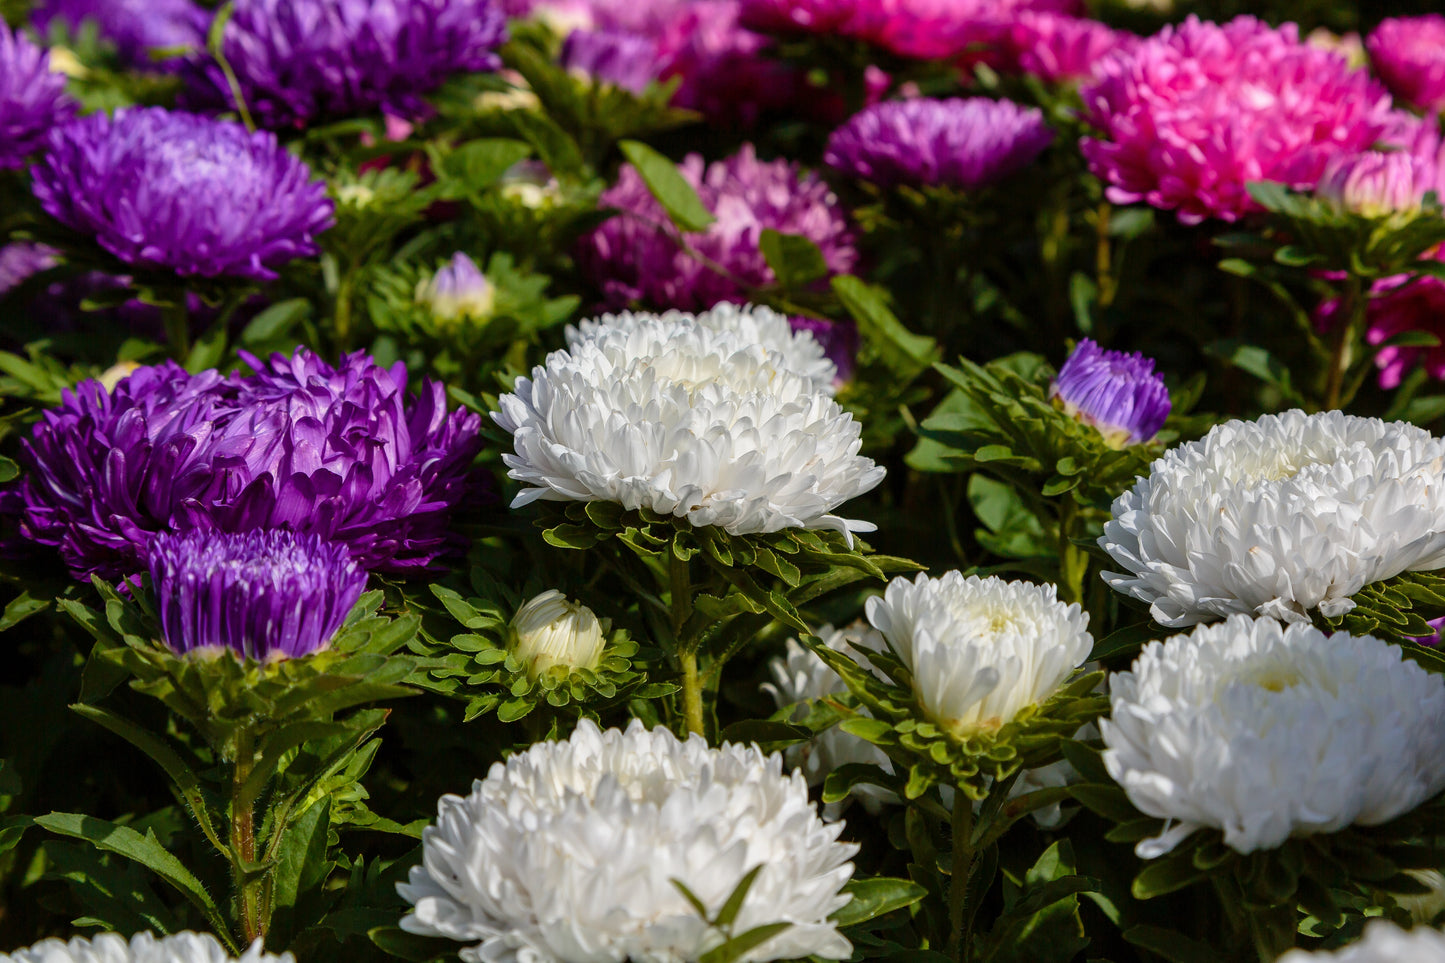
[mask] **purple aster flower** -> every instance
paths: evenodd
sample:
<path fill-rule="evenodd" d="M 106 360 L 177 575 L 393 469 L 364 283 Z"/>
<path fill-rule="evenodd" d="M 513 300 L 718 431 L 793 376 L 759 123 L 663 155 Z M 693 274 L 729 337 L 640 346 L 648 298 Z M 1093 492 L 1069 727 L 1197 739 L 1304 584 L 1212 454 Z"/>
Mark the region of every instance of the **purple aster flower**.
<path fill-rule="evenodd" d="M 236 0 L 221 49 L 240 84 L 245 103 L 259 123 L 269 127 L 302 126 L 323 115 L 344 115 L 380 111 L 404 117 L 417 117 L 427 110 L 423 97 L 456 72 L 497 70 L 501 60 L 493 51 L 506 37 L 506 16 L 500 5 L 490 0 Z M 188 98 L 206 103 L 219 102 L 235 107 L 226 79 L 217 64 L 209 63 Z"/>
<path fill-rule="evenodd" d="M 560 63 L 566 70 L 578 72 L 597 81 L 606 82 L 640 95 L 650 83 L 658 79 L 664 66 L 657 43 L 647 36 L 618 30 L 583 31 L 574 29 L 568 36 L 562 48 Z"/>
<path fill-rule="evenodd" d="M 1060 369 L 1050 389 L 1049 396 L 1058 400 L 1067 414 L 1097 429 L 1111 447 L 1118 448 L 1150 442 L 1165 422 L 1171 408 L 1171 402 L 1162 376 L 1154 372 L 1154 361 L 1141 354 L 1103 350 L 1087 337 L 1078 343 L 1073 353 Z"/>
<path fill-rule="evenodd" d="M 100 37 L 114 44 L 119 59 L 125 66 L 141 70 L 154 70 L 177 64 L 175 57 L 159 62 L 150 55 L 152 51 L 199 51 L 205 48 L 205 35 L 213 14 L 190 0 L 42 0 L 31 16 L 38 31 L 47 32 L 53 22 L 62 22 L 72 31 L 76 31 L 86 21 L 96 24 Z"/>
<path fill-rule="evenodd" d="M 22 534 L 39 544 L 56 545 L 76 576 L 125 577 L 143 569 L 149 542 L 157 532 L 211 529 L 233 532 L 285 528 L 345 544 L 354 560 L 368 570 L 402 573 L 424 568 L 459 542 L 450 525 L 452 512 L 475 490 L 471 464 L 480 447 L 480 416 L 462 410 L 447 412 L 443 385 L 425 381 L 418 398 L 408 397 L 404 364 L 384 370 L 362 351 L 348 356 L 335 368 L 302 347 L 292 356 L 274 355 L 267 364 L 243 354 L 255 374 L 222 376 L 211 370 L 190 376 L 172 363 L 137 370 L 109 392 L 92 380 L 63 395 L 61 407 L 45 412 L 22 447 Z"/>
<path fill-rule="evenodd" d="M 1425 636 L 1413 637 L 1413 640 L 1423 645 L 1436 646 L 1440 644 L 1445 633 L 1445 617 L 1429 620 L 1429 624 L 1434 630 L 1433 634 Z"/>
<path fill-rule="evenodd" d="M 777 280 L 758 249 L 763 228 L 805 236 L 817 244 L 831 273 L 847 273 L 858 260 L 853 237 L 837 198 L 815 174 L 802 174 L 797 166 L 782 160 L 758 161 L 751 144 L 732 157 L 706 166 L 700 154 L 689 154 L 679 169 L 717 219 L 705 232 L 687 235 L 686 242 L 701 258 L 684 250 L 677 232 L 634 168 L 624 165 L 617 184 L 602 194 L 601 205 L 620 211 L 579 243 L 578 265 L 602 290 L 608 307 L 623 307 L 636 300 L 657 309 L 705 310 L 720 301 L 748 301 L 748 288 L 770 284 Z M 715 272 L 708 264 L 720 265 L 728 274 Z"/>
<path fill-rule="evenodd" d="M 1445 110 L 1445 17 L 1437 13 L 1416 17 L 1390 18 L 1382 21 L 1366 41 L 1366 47 L 1376 71 L 1393 93 L 1403 101 L 1428 111 L 1437 112 Z"/>
<path fill-rule="evenodd" d="M 56 251 L 48 246 L 32 242 L 12 242 L 0 248 L 0 295 L 7 293 L 34 275 L 54 267 L 56 263 Z"/>
<path fill-rule="evenodd" d="M 1093 171 L 1107 186 L 1107 197 L 1115 203 L 1146 202 L 1160 209 L 1177 210 L 1180 221 L 1193 224 L 1210 217 L 1233 221 L 1258 207 L 1246 191 L 1249 181 L 1275 181 L 1299 190 L 1313 190 L 1331 156 L 1366 150 L 1399 122 L 1387 91 L 1364 71 L 1353 68 L 1344 53 L 1302 42 L 1293 23 L 1276 28 L 1244 15 L 1221 26 L 1191 17 L 1182 24 L 1165 28 L 1130 51 L 1110 54 L 1097 65 L 1095 81 L 1081 90 L 1086 119 L 1102 132 L 1099 138 L 1085 138 L 1080 145 Z"/>
<path fill-rule="evenodd" d="M 319 253 L 316 236 L 332 224 L 332 208 L 323 180 L 314 179 L 308 165 L 284 149 L 272 133 L 247 131 L 241 124 L 157 108 L 119 109 L 112 118 L 100 112 L 71 122 L 51 132 L 48 153 L 35 168 L 32 190 L 46 212 L 70 228 L 90 236 L 121 261 L 138 268 L 169 269 L 181 275 L 232 276 L 260 279 L 276 278 L 275 268 L 294 258 Z"/>
<path fill-rule="evenodd" d="M 51 129 L 74 114 L 77 105 L 65 94 L 66 76 L 49 70 L 49 52 L 33 43 L 21 33 L 14 32 L 0 20 L 0 169 L 14 169 L 23 166 L 26 157 L 41 147 Z"/>
<path fill-rule="evenodd" d="M 165 644 L 179 654 L 227 650 L 244 659 L 267 660 L 305 656 L 326 648 L 365 589 L 367 575 L 350 557 L 344 545 L 284 530 L 233 533 L 201 531 L 158 534 L 151 542 L 148 563 Z"/>
<path fill-rule="evenodd" d="M 823 161 L 833 169 L 880 185 L 947 186 L 972 191 L 989 185 L 1032 162 L 1054 137 L 1038 109 L 1025 108 L 1006 100 L 995 101 L 983 98 L 939 100 L 920 98 L 877 104 L 858 113 L 830 135 Z"/>
<path fill-rule="evenodd" d="M 495 300 L 495 288 L 472 259 L 462 252 L 456 252 L 451 260 L 430 278 L 419 285 L 416 294 L 418 301 L 428 306 L 435 317 L 443 321 L 454 320 L 465 317 L 482 318 L 490 316 Z"/>
<path fill-rule="evenodd" d="M 808 330 L 823 348 L 825 356 L 836 365 L 835 384 L 841 384 L 851 380 L 855 371 L 860 338 L 856 323 L 850 320 L 839 321 L 799 316 L 788 316 L 789 323 L 792 331 Z"/>

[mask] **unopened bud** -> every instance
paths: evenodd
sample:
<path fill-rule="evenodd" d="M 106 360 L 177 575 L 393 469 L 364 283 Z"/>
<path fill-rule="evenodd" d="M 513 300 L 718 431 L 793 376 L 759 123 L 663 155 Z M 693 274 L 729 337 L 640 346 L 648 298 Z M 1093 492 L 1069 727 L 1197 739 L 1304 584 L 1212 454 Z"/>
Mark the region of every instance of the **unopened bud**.
<path fill-rule="evenodd" d="M 513 637 L 511 650 L 525 665 L 529 678 L 536 679 L 554 666 L 564 666 L 570 669 L 595 669 L 600 661 L 604 643 L 604 627 L 591 610 L 582 604 L 569 602 L 559 590 L 548 590 L 528 601 L 518 610 L 511 623 Z"/>
<path fill-rule="evenodd" d="M 436 272 L 433 277 L 420 283 L 416 292 L 416 300 L 428 306 L 436 318 L 443 321 L 454 321 L 462 318 L 485 319 L 491 315 L 495 299 L 495 289 L 485 275 L 467 255 L 458 251 L 448 264 Z"/>

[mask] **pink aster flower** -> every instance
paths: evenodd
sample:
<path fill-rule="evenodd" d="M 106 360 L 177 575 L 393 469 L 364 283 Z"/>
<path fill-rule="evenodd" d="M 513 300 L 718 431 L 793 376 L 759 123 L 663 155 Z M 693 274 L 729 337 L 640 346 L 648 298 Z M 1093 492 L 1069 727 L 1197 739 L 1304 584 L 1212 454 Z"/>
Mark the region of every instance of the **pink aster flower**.
<path fill-rule="evenodd" d="M 745 145 L 737 155 L 706 166 L 700 154 L 689 154 L 679 169 L 717 219 L 706 231 L 688 235 L 685 242 L 696 254 L 685 251 L 675 229 L 634 168 L 624 165 L 616 185 L 602 194 L 601 205 L 621 211 L 582 240 L 578 253 L 579 267 L 598 284 L 609 307 L 623 307 L 636 300 L 654 308 L 707 309 L 719 301 L 746 302 L 749 286 L 762 286 L 777 280 L 758 248 L 764 228 L 806 236 L 818 245 L 831 272 L 846 273 L 858 259 L 852 234 L 837 198 L 815 174 L 805 174 L 785 160 L 759 161 L 751 145 Z"/>
<path fill-rule="evenodd" d="M 1368 150 L 1396 121 L 1388 92 L 1365 72 L 1351 68 L 1344 54 L 1303 43 L 1293 23 L 1276 28 L 1244 15 L 1221 26 L 1191 18 L 1144 41 L 1132 54 L 1110 54 L 1098 67 L 1097 80 L 1081 90 L 1087 119 L 1102 135 L 1083 139 L 1081 146 L 1093 172 L 1108 184 L 1107 196 L 1116 203 L 1143 201 L 1164 210 L 1176 210 L 1184 224 L 1215 218 L 1231 221 L 1256 208 L 1245 187 L 1250 181 L 1276 181 L 1298 189 L 1314 189 L 1331 156 Z"/>
<path fill-rule="evenodd" d="M 1434 347 L 1414 346 L 1392 346 L 1381 349 L 1376 357 L 1379 387 L 1388 390 L 1398 387 L 1408 373 L 1417 367 L 1423 368 L 1428 376 L 1436 380 L 1445 381 L 1445 280 L 1426 275 L 1412 280 L 1409 274 L 1376 280 L 1371 289 L 1366 318 L 1366 340 L 1372 345 L 1379 345 L 1399 334 L 1410 331 L 1423 331 L 1436 336 L 1443 343 Z M 1318 329 L 1327 330 L 1340 321 L 1338 298 L 1321 304 L 1315 316 Z M 1436 250 L 1435 260 L 1445 260 L 1445 251 Z"/>
<path fill-rule="evenodd" d="M 1422 109 L 1437 112 L 1445 110 L 1445 17 L 1439 13 L 1417 17 L 1393 18 L 1383 20 L 1366 41 L 1366 47 L 1376 71 L 1393 93 L 1402 100 Z"/>
<path fill-rule="evenodd" d="M 1332 201 L 1341 208 L 1366 217 L 1381 217 L 1398 212 L 1419 211 L 1425 193 L 1437 189 L 1440 173 L 1435 159 L 1399 150 L 1389 151 L 1366 151 L 1356 154 L 1339 154 L 1327 163 L 1316 190 L 1317 195 Z"/>
<path fill-rule="evenodd" d="M 1047 12 L 1024 11 L 1010 24 L 1006 36 L 1006 55 L 1011 68 L 1051 83 L 1075 82 L 1093 77 L 1096 68 L 1106 55 L 1116 50 L 1131 51 L 1140 43 L 1140 38 L 1127 32 L 1117 31 L 1098 21 Z"/>

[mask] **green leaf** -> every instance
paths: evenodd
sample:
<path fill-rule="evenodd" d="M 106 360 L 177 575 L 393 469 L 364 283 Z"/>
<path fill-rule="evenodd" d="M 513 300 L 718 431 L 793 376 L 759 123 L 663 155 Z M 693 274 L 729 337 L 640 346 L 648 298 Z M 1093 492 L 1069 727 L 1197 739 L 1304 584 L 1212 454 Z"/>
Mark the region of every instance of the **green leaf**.
<path fill-rule="evenodd" d="M 1173 930 L 1153 925 L 1136 925 L 1122 933 L 1126 941 L 1161 956 L 1170 963 L 1219 963 L 1221 957 L 1216 949 Z"/>
<path fill-rule="evenodd" d="M 247 347 L 264 345 L 285 335 L 297 323 L 311 314 L 311 302 L 304 298 L 294 298 L 271 305 L 255 317 L 243 330 L 240 336 L 240 345 Z"/>
<path fill-rule="evenodd" d="M 830 918 L 841 928 L 857 925 L 874 919 L 885 914 L 917 903 L 927 895 L 927 889 L 914 881 L 887 877 L 876 877 L 867 879 L 853 879 L 843 888 L 851 897 L 850 902 L 832 914 Z"/>
<path fill-rule="evenodd" d="M 0 632 L 7 630 L 33 615 L 46 610 L 50 607 L 50 600 L 33 598 L 28 591 L 22 593 L 8 603 L 0 617 Z"/>
<path fill-rule="evenodd" d="M 712 212 L 707 209 L 693 187 L 683 176 L 671 160 L 647 145 L 635 140 L 622 140 L 619 147 L 628 160 L 636 169 L 651 193 L 659 202 L 675 225 L 684 232 L 696 232 L 704 230 L 717 220 Z"/>
<path fill-rule="evenodd" d="M 35 818 L 36 824 L 54 833 L 88 841 L 101 850 L 112 852 L 141 864 L 155 872 L 180 892 L 205 915 L 216 934 L 228 939 L 229 924 L 199 880 L 148 831 L 143 835 L 131 828 L 93 817 L 76 813 L 52 813 Z"/>
<path fill-rule="evenodd" d="M 1193 863 L 1192 854 L 1187 848 L 1148 862 L 1135 878 L 1132 885 L 1132 893 L 1136 899 L 1145 900 L 1168 894 L 1191 885 L 1207 876 L 1207 872 L 1199 870 Z"/>
<path fill-rule="evenodd" d="M 767 227 L 761 234 L 759 247 L 768 265 L 777 277 L 780 284 L 786 288 L 802 288 L 826 276 L 830 272 L 822 252 L 812 240 L 802 235 L 785 234 Z"/>
<path fill-rule="evenodd" d="M 730 929 L 740 913 L 747 895 L 765 864 L 761 863 L 747 872 L 727 898 L 715 918 L 711 921 L 713 925 L 726 931 Z"/>
<path fill-rule="evenodd" d="M 541 160 L 555 172 L 580 173 L 586 165 L 576 141 L 556 123 L 544 115 L 527 111 L 512 111 L 509 116 L 521 135 L 535 148 Z"/>
<path fill-rule="evenodd" d="M 761 745 L 780 744 L 794 744 L 811 738 L 813 733 L 808 729 L 782 722 L 766 720 L 743 720 L 730 724 L 718 734 L 718 742 L 743 743 L 756 743 Z"/>
<path fill-rule="evenodd" d="M 17 463 L 8 457 L 0 456 L 0 483 L 5 483 L 14 480 L 19 474 L 19 467 Z"/>
<path fill-rule="evenodd" d="M 188 372 L 195 373 L 216 367 L 225 359 L 228 343 L 226 325 L 218 323 L 194 342 L 185 361 L 185 367 Z"/>
<path fill-rule="evenodd" d="M 456 943 L 449 939 L 416 935 L 406 932 L 395 926 L 381 926 L 368 930 L 367 935 L 371 942 L 388 954 L 413 963 L 423 963 L 443 957 L 454 957 L 456 953 Z"/>
<path fill-rule="evenodd" d="M 482 138 L 467 142 L 442 154 L 441 172 L 445 177 L 458 182 L 470 192 L 478 192 L 492 185 L 512 166 L 531 155 L 532 147 L 524 141 L 502 138 Z"/>
<path fill-rule="evenodd" d="M 292 919 L 290 928 L 284 926 L 291 914 L 284 912 L 297 906 L 299 899 L 322 885 L 332 865 L 326 860 L 327 840 L 330 827 L 330 797 L 322 797 L 288 825 L 278 830 L 283 833 L 273 877 L 273 904 L 277 911 L 278 920 L 273 921 L 273 930 L 278 923 L 294 932 L 305 928 L 309 921 Z"/>
<path fill-rule="evenodd" d="M 787 922 L 779 922 L 756 927 L 732 938 L 720 946 L 699 956 L 698 963 L 732 963 L 775 936 L 789 928 L 792 924 Z"/>
<path fill-rule="evenodd" d="M 839 275 L 831 279 L 831 288 L 844 307 L 857 322 L 864 340 L 876 350 L 889 368 L 910 380 L 935 361 L 938 355 L 937 344 L 933 339 L 910 332 L 897 318 L 889 307 L 882 289 L 871 285 L 852 275 Z"/>
<path fill-rule="evenodd" d="M 1289 369 L 1268 351 L 1260 346 L 1247 343 L 1240 339 L 1222 339 L 1205 346 L 1205 352 L 1255 376 L 1278 389 L 1288 401 L 1297 402 L 1303 400 L 1292 384 Z"/>

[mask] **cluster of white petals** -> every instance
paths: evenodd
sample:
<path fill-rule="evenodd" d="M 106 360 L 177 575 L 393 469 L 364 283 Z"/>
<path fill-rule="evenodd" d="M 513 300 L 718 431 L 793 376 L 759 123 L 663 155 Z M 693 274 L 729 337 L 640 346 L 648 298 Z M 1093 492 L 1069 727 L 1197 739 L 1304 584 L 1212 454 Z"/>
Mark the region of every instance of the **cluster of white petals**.
<path fill-rule="evenodd" d="M 822 822 L 800 773 L 782 774 L 780 755 L 765 756 L 754 746 L 710 747 L 696 734 L 683 743 L 665 729 L 648 730 L 636 719 L 625 732 L 581 721 L 569 741 L 540 743 L 495 765 L 468 797 L 442 796 L 437 823 L 423 833 L 423 862 L 397 890 L 414 908 L 400 923 L 409 932 L 473 943 L 459 954 L 469 963 L 688 963 L 723 942 L 671 881 L 680 880 L 714 916 L 747 872 L 762 866 L 733 926 L 735 934 L 778 921 L 792 925 L 741 957 L 746 961 L 767 961 L 816 955 L 837 960 L 852 948 L 827 917 L 849 901 L 842 888 L 851 876 L 854 845 L 837 842 L 843 824 Z"/>
<path fill-rule="evenodd" d="M 536 596 L 521 606 L 511 620 L 511 650 L 524 664 L 529 677 L 535 679 L 557 665 L 573 669 L 596 669 L 605 646 L 605 628 L 590 608 L 580 603 L 569 602 L 560 590 L 550 589 Z"/>
<path fill-rule="evenodd" d="M 848 691 L 843 679 L 815 653 L 795 639 L 788 639 L 783 655 L 771 659 L 768 670 L 774 681 L 761 687 L 771 694 L 780 708 L 792 705 L 799 705 L 798 716 L 805 714 L 801 703 Z M 832 771 L 846 764 L 860 763 L 877 765 L 891 772 L 891 762 L 882 750 L 859 737 L 834 726 L 806 743 L 787 749 L 784 759 L 787 766 L 801 770 L 809 786 L 820 786 Z M 816 634 L 830 648 L 866 665 L 866 652 L 884 649 L 885 644 L 878 632 L 860 621 L 842 630 L 826 624 Z M 863 785 L 855 788 L 853 794 L 869 812 L 877 812 L 883 803 L 898 801 L 892 793 L 879 787 Z M 842 807 L 838 804 L 830 804 L 824 814 L 834 818 Z"/>
<path fill-rule="evenodd" d="M 943 728 L 959 736 L 999 729 L 1028 707 L 1046 701 L 1087 658 L 1094 644 L 1087 630 L 1088 616 L 1078 605 L 1059 602 L 1055 586 L 963 575 L 953 570 L 936 579 L 920 573 L 912 582 L 902 576 L 891 581 L 882 598 L 869 598 L 865 614 L 912 674 L 918 702 L 927 717 Z"/>
<path fill-rule="evenodd" d="M 238 963 L 216 937 L 208 933 L 181 932 L 159 938 L 148 932 L 141 932 L 128 939 L 116 933 L 102 933 L 90 938 L 77 937 L 67 941 L 56 938 L 45 939 L 29 947 L 0 954 L 0 963 Z M 290 952 L 278 955 L 264 953 L 259 938 L 239 959 L 240 963 L 296 963 Z"/>
<path fill-rule="evenodd" d="M 874 530 L 871 523 L 840 518 L 831 512 L 844 502 L 877 486 L 885 470 L 860 454 L 860 425 L 812 380 L 791 370 L 782 356 L 729 330 L 711 329 L 686 314 L 663 318 L 634 316 L 624 325 L 597 325 L 568 350 L 555 352 L 500 400 L 494 420 L 513 435 L 514 453 L 502 455 L 510 477 L 525 484 L 512 503 L 514 508 L 539 500 L 604 500 L 684 518 L 697 526 L 718 526 L 735 535 L 774 532 L 791 527 L 835 530 L 847 534 Z"/>
<path fill-rule="evenodd" d="M 1151 605 L 1152 618 L 1167 626 L 1186 626 L 1239 613 L 1271 616 L 1291 623 L 1308 621 L 1312 609 L 1332 618 L 1354 608 L 1350 597 L 1369 583 L 1405 572 L 1445 567 L 1445 442 L 1414 425 L 1328 412 L 1310 415 L 1294 410 L 1248 422 L 1232 421 L 1217 425 L 1203 439 L 1174 448 L 1152 464 L 1149 476 L 1118 497 L 1098 543 L 1129 573 L 1103 573 L 1110 586 Z"/>
<path fill-rule="evenodd" d="M 685 327 L 694 324 L 713 330 L 734 332 L 745 343 L 760 345 L 782 357 L 786 368 L 812 381 L 820 391 L 833 395 L 838 372 L 836 364 L 826 356 L 824 348 L 809 330 L 803 329 L 794 331 L 786 316 L 763 305 L 739 305 L 729 302 L 720 302 L 711 309 L 695 314 L 672 310 L 660 314 L 622 312 L 581 321 L 577 326 L 567 325 L 566 336 L 569 349 L 593 337 L 603 329 L 631 329 L 655 319 Z"/>
<path fill-rule="evenodd" d="M 1417 927 L 1407 931 L 1387 920 L 1377 918 L 1368 923 L 1361 938 L 1355 942 L 1335 951 L 1319 951 L 1313 952 L 1297 949 L 1291 950 L 1279 957 L 1277 963 L 1445 963 L 1445 933 L 1429 927 Z"/>
<path fill-rule="evenodd" d="M 1162 856 L 1199 828 L 1222 829 L 1225 844 L 1242 853 L 1278 847 L 1290 836 L 1334 832 L 1352 824 L 1376 825 L 1402 815 L 1445 788 L 1445 679 L 1402 657 L 1401 648 L 1373 637 L 1338 632 L 1328 636 L 1312 626 L 1239 615 L 1145 647 L 1130 671 L 1110 676 L 1112 716 L 1101 722 L 1107 769 L 1140 812 L 1170 821 L 1162 835 L 1139 842 L 1135 851 L 1143 858 Z"/>

